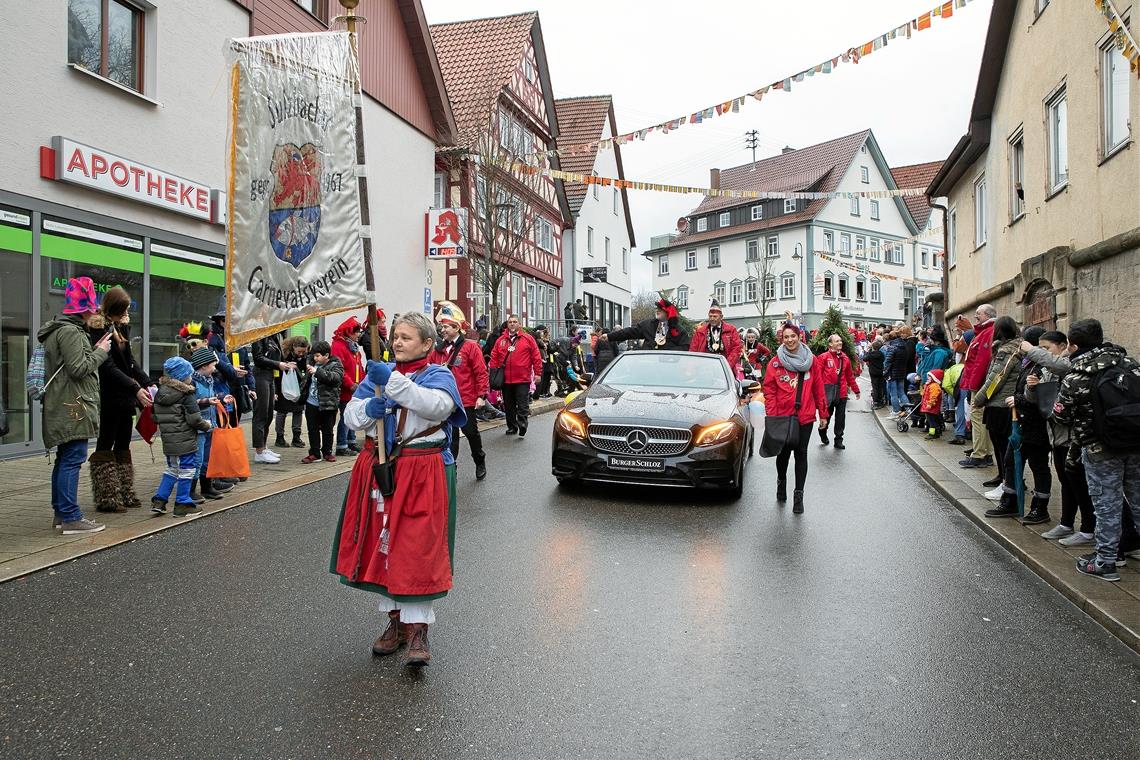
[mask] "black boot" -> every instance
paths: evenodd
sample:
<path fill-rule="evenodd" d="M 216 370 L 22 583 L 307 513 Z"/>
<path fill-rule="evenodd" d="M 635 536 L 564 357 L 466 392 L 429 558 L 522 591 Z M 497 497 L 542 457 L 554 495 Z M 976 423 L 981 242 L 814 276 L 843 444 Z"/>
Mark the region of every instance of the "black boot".
<path fill-rule="evenodd" d="M 288 448 L 289 444 L 283 434 L 278 434 L 275 441 L 275 447 L 280 448 Z"/>
<path fill-rule="evenodd" d="M 211 482 L 207 477 L 201 476 L 199 480 L 200 482 L 200 494 L 207 499 L 217 500 L 223 498 L 222 494 L 213 489 Z"/>
<path fill-rule="evenodd" d="M 1041 494 L 1034 492 L 1029 511 L 1022 520 L 1022 524 L 1026 525 L 1030 525 L 1046 523 L 1050 521 L 1048 510 L 1049 494 Z"/>
<path fill-rule="evenodd" d="M 826 429 L 819 429 L 819 436 L 821 440 L 821 445 L 827 446 L 830 442 Z"/>
<path fill-rule="evenodd" d="M 985 511 L 984 515 L 988 518 L 995 518 L 1016 517 L 1018 513 L 1015 493 L 1003 492 L 998 506 Z"/>
<path fill-rule="evenodd" d="M 207 478 L 211 490 L 221 494 L 225 494 L 234 488 L 234 484 L 224 479 L 214 478 Z"/>
<path fill-rule="evenodd" d="M 787 499 L 786 480 L 780 479 L 777 483 L 776 500 L 780 502 L 785 502 Z"/>
<path fill-rule="evenodd" d="M 307 447 L 303 439 L 299 430 L 295 430 L 293 433 L 293 439 L 291 444 L 293 448 L 304 449 Z"/>
<path fill-rule="evenodd" d="M 803 490 L 795 490 L 793 496 L 793 514 L 802 514 L 804 511 L 803 494 Z"/>
<path fill-rule="evenodd" d="M 190 492 L 190 496 L 195 505 L 203 504 L 206 500 L 199 492 L 199 482 L 196 478 L 192 483 Z"/>
<path fill-rule="evenodd" d="M 485 464 L 485 460 L 481 460 L 475 463 L 475 474 L 478 481 L 484 480 L 487 474 L 487 469 Z"/>

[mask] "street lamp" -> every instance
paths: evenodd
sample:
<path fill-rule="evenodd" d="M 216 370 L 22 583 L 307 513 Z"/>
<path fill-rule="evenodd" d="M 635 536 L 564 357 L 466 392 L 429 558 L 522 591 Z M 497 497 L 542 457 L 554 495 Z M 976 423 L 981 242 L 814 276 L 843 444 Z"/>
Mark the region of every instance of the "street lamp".
<path fill-rule="evenodd" d="M 800 243 L 796 243 L 792 259 L 799 262 L 799 285 L 798 290 L 800 291 L 799 304 L 799 311 L 801 315 L 805 312 L 805 300 L 803 278 L 803 262 L 802 247 Z"/>

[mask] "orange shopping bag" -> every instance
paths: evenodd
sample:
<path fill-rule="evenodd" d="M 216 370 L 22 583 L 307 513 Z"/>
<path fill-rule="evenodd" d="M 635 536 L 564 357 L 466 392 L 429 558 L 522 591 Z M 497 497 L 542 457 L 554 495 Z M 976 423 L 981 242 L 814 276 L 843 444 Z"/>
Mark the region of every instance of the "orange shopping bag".
<path fill-rule="evenodd" d="M 233 427 L 229 421 L 229 416 L 222 404 L 218 403 L 218 422 L 212 432 L 211 450 L 206 474 L 208 478 L 248 478 L 250 474 L 249 460 L 243 430 L 239 427 Z"/>

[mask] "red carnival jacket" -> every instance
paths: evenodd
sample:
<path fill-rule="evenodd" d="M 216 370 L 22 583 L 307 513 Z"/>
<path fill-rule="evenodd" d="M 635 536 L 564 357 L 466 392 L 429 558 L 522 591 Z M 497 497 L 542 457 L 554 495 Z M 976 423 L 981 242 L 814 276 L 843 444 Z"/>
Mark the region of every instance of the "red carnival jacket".
<path fill-rule="evenodd" d="M 722 320 L 722 347 L 721 355 L 725 356 L 734 367 L 739 360 L 743 344 L 740 334 L 736 327 Z M 706 321 L 696 329 L 689 348 L 690 352 L 704 352 L 713 353 L 708 346 L 708 338 L 709 326 Z"/>
<path fill-rule="evenodd" d="M 851 361 L 842 351 L 837 355 L 829 350 L 815 358 L 815 370 L 821 377 L 821 382 L 825 385 L 839 384 L 838 400 L 847 400 L 849 392 L 853 391 L 857 397 L 861 394 L 856 381 Z"/>
<path fill-rule="evenodd" d="M 984 324 L 975 326 L 975 334 L 967 350 L 963 369 L 960 377 L 959 384 L 960 390 L 975 391 L 980 389 L 987 375 L 992 355 L 992 336 L 995 320 L 990 320 Z"/>
<path fill-rule="evenodd" d="M 505 367 L 504 382 L 509 384 L 530 382 L 532 372 L 541 377 L 542 369 L 542 356 L 535 340 L 530 334 L 520 330 L 512 343 L 510 334 L 505 331 L 497 340 L 491 353 L 490 368 Z M 512 344 L 514 349 L 510 351 Z"/>
<path fill-rule="evenodd" d="M 331 353 L 340 360 L 345 369 L 341 387 L 340 399 L 342 403 L 351 400 L 354 390 L 365 376 L 365 369 L 359 351 L 353 352 L 349 345 L 347 336 L 355 327 L 359 326 L 359 322 L 354 315 L 345 320 L 341 325 L 336 328 L 331 344 Z"/>
<path fill-rule="evenodd" d="M 798 377 L 796 373 L 786 369 L 775 355 L 769 362 L 764 375 L 763 388 L 765 399 L 765 411 L 767 416 L 785 416 L 794 414 Z M 821 374 L 815 371 L 804 372 L 804 381 L 806 385 L 803 391 L 798 417 L 800 424 L 812 424 L 818 415 L 820 421 L 828 419 L 828 409 Z"/>
<path fill-rule="evenodd" d="M 449 367 L 455 379 L 464 407 L 475 407 L 478 398 L 488 396 L 489 386 L 487 366 L 478 342 L 461 336 L 456 342 L 458 349 L 445 344 L 444 350 L 435 349 L 428 358 L 430 363 Z M 452 351 L 458 351 L 458 355 L 454 362 L 450 361 L 452 357 Z"/>

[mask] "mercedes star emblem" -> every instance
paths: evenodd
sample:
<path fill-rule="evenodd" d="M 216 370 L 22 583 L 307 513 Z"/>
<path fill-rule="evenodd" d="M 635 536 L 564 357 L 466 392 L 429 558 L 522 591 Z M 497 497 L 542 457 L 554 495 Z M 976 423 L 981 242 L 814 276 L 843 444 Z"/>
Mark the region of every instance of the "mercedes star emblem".
<path fill-rule="evenodd" d="M 628 433 L 626 437 L 627 446 L 635 453 L 643 451 L 647 448 L 649 442 L 647 433 L 644 430 L 636 429 Z"/>

